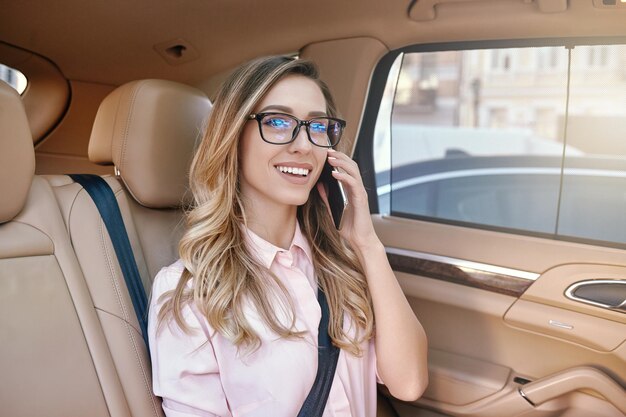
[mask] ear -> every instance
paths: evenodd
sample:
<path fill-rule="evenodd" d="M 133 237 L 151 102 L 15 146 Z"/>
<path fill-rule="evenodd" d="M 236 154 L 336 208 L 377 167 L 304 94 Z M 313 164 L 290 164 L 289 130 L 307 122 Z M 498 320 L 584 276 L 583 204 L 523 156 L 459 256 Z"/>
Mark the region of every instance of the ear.
<path fill-rule="evenodd" d="M 325 205 L 330 216 L 332 217 L 332 212 L 331 212 L 329 204 L 327 195 L 328 195 L 327 185 L 323 182 L 318 182 L 316 185 L 318 193 L 320 196 Z"/>

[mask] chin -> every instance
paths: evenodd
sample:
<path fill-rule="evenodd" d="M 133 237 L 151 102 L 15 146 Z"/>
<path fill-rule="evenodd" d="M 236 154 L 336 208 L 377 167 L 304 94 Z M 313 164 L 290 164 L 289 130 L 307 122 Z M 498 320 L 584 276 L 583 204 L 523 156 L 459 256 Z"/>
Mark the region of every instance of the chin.
<path fill-rule="evenodd" d="M 297 199 L 291 199 L 291 201 L 287 204 L 291 205 L 296 206 L 301 206 L 305 204 L 308 200 L 308 195 L 307 198 Z"/>
<path fill-rule="evenodd" d="M 309 197 L 310 191 L 306 193 L 285 193 L 284 198 L 280 198 L 279 201 L 287 205 L 296 206 L 300 206 L 306 203 Z"/>

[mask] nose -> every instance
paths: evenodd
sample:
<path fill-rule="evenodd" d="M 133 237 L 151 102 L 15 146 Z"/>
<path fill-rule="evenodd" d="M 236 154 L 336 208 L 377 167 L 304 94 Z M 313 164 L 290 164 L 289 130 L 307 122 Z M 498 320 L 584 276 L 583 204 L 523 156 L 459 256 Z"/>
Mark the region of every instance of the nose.
<path fill-rule="evenodd" d="M 300 127 L 295 139 L 289 144 L 289 148 L 291 152 L 299 152 L 303 153 L 310 152 L 313 146 L 313 145 L 309 140 L 305 125 Z"/>

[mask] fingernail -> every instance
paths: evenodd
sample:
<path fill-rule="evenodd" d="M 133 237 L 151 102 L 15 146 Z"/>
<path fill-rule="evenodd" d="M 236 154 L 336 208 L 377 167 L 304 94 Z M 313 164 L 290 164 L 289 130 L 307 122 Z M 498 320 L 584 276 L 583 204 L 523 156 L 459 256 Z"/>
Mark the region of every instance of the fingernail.
<path fill-rule="evenodd" d="M 329 156 L 328 159 L 331 160 L 335 160 L 338 158 Z"/>

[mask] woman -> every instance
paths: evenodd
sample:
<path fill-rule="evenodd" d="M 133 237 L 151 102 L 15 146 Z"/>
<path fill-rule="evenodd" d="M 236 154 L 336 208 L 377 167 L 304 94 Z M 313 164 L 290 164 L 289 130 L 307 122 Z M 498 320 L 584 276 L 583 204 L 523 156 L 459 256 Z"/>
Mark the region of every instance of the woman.
<path fill-rule="evenodd" d="M 163 398 L 163 408 L 168 416 L 296 416 L 314 381 L 317 369 L 317 335 L 321 312 L 316 296 L 317 287 L 326 295 L 330 308 L 328 334 L 341 350 L 324 416 L 376 416 L 376 377 L 398 398 L 412 401 L 422 393 L 427 382 L 425 333 L 409 306 L 389 266 L 384 249 L 373 229 L 365 192 L 357 165 L 348 156 L 329 147 L 339 141 L 345 122 L 335 119 L 337 112 L 329 91 L 310 62 L 282 57 L 257 59 L 237 69 L 222 86 L 191 168 L 191 188 L 195 202 L 187 217 L 187 229 L 179 247 L 181 260 L 159 272 L 154 282 L 149 321 L 149 331 L 155 394 Z M 335 229 L 327 206 L 326 189 L 316 183 L 326 161 L 340 170 L 332 175 L 343 184 L 349 201 L 340 232 Z"/>

